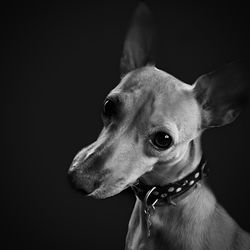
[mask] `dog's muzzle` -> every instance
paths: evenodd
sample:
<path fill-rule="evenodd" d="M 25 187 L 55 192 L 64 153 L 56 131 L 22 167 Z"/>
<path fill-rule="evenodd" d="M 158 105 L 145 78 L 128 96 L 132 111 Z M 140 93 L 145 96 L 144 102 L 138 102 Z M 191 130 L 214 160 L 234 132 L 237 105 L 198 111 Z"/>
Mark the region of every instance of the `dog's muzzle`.
<path fill-rule="evenodd" d="M 83 166 L 81 165 L 79 166 L 75 164 L 72 164 L 68 171 L 68 178 L 69 182 L 74 189 L 80 192 L 85 195 L 87 195 L 91 193 L 97 188 L 100 186 L 100 183 L 93 173 L 89 173 L 89 171 L 85 171 Z"/>

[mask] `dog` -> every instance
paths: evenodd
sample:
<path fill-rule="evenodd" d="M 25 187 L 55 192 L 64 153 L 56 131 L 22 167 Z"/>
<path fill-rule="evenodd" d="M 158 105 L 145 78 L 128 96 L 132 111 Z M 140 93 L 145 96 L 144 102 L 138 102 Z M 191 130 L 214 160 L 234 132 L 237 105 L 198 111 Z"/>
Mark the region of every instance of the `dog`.
<path fill-rule="evenodd" d="M 136 10 L 124 44 L 123 55 L 121 61 L 122 78 L 118 86 L 112 90 L 104 101 L 103 114 L 104 128 L 95 142 L 81 150 L 75 157 L 69 169 L 69 176 L 75 188 L 94 198 L 103 199 L 117 194 L 129 187 L 133 189 L 137 198 L 129 224 L 126 240 L 126 250 L 190 249 L 194 250 L 201 249 L 250 249 L 250 235 L 241 229 L 237 224 L 218 203 L 214 195 L 205 182 L 205 178 L 208 174 L 208 168 L 202 153 L 200 139 L 203 131 L 210 128 L 222 126 L 231 123 L 239 115 L 240 111 L 246 104 L 248 99 L 249 67 L 249 61 L 238 61 L 227 65 L 218 70 L 201 76 L 191 85 L 186 84 L 173 76 L 155 67 L 152 63 L 152 47 L 154 35 L 150 12 L 146 6 L 142 4 Z"/>

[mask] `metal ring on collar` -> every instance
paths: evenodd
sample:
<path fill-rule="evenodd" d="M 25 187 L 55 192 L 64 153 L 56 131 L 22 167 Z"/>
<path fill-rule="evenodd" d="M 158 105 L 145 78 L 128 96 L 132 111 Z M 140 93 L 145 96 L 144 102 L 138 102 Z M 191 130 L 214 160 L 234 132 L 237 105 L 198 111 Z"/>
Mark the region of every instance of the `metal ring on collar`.
<path fill-rule="evenodd" d="M 155 208 L 155 206 L 158 201 L 158 199 L 155 200 L 152 204 L 148 205 L 148 200 L 153 191 L 157 188 L 155 187 L 151 188 L 146 194 L 144 200 L 144 202 L 146 206 L 147 207 L 151 206 L 154 210 Z"/>

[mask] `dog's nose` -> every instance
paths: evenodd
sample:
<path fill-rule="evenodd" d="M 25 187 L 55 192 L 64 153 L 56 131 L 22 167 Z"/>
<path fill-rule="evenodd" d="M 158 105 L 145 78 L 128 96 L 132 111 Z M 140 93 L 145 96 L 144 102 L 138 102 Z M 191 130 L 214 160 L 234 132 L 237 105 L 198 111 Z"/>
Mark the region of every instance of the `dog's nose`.
<path fill-rule="evenodd" d="M 82 181 L 77 170 L 70 168 L 68 171 L 68 176 L 67 174 L 69 182 L 73 189 L 77 190 L 78 191 L 84 195 L 87 195 L 92 192 L 86 190 L 83 186 Z"/>

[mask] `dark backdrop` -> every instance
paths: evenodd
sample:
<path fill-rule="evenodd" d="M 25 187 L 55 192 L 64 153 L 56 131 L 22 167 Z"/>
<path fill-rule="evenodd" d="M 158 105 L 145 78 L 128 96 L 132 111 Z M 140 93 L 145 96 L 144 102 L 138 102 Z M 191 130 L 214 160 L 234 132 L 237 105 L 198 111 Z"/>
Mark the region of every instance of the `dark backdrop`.
<path fill-rule="evenodd" d="M 0 234 L 7 244 L 5 249 L 14 249 L 15 245 L 29 249 L 123 249 L 127 226 L 134 202 L 133 195 L 129 190 L 107 200 L 96 200 L 82 197 L 71 189 L 67 181 L 66 174 L 71 161 L 78 150 L 95 140 L 102 127 L 100 113 L 103 100 L 109 91 L 119 83 L 119 60 L 127 25 L 137 2 L 103 2 L 92 4 L 82 1 L 82 3 L 67 3 L 15 4 L 1 5 L 1 31 L 3 43 L 1 57 L 3 61 L 1 78 L 2 135 L 4 146 L 1 168 L 1 203 L 2 213 L 1 226 L 4 232 Z M 157 66 L 188 83 L 193 83 L 198 76 L 226 63 L 241 58 L 250 58 L 249 19 L 248 7 L 243 5 L 211 3 L 207 4 L 196 3 L 176 4 L 153 1 L 148 3 L 154 12 L 159 33 Z M 211 168 L 209 182 L 219 201 L 244 229 L 250 230 L 249 197 L 250 186 L 249 155 L 249 119 L 250 111 L 249 107 L 236 122 L 228 126 L 208 131 L 203 135 L 204 152 Z"/>

